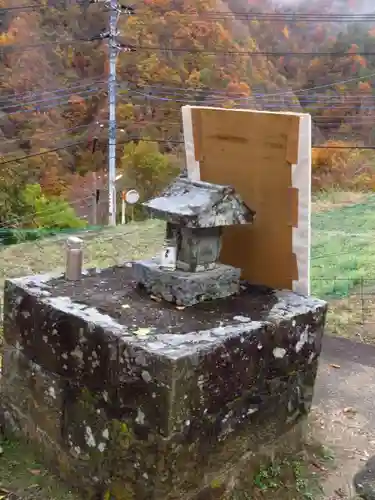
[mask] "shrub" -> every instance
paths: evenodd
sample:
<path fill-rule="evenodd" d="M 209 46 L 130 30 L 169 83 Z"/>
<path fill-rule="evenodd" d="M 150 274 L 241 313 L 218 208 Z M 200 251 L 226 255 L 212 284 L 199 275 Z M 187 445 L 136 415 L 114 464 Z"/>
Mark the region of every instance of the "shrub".
<path fill-rule="evenodd" d="M 140 202 L 145 201 L 161 192 L 175 176 L 179 175 L 180 169 L 177 158 L 160 152 L 157 143 L 145 141 L 141 141 L 137 143 L 130 143 L 125 146 L 123 155 L 121 161 L 121 169 L 123 172 L 123 184 L 126 190 L 135 189 L 140 193 Z M 144 218 L 146 214 L 140 205 L 134 208 L 134 216 L 138 219 Z"/>
<path fill-rule="evenodd" d="M 32 184 L 26 186 L 22 194 L 23 199 L 28 208 L 29 216 L 25 226 L 29 228 L 68 229 L 77 229 L 86 227 L 87 223 L 76 216 L 75 212 L 69 204 L 63 199 L 53 196 L 48 197 L 43 194 L 39 184 Z"/>
<path fill-rule="evenodd" d="M 340 141 L 329 141 L 319 148 L 314 148 L 312 152 L 312 187 L 313 191 L 334 188 L 338 189 L 359 190 L 364 190 L 373 189 L 375 181 L 375 174 L 368 157 L 355 148 L 351 149 L 350 144 Z"/>

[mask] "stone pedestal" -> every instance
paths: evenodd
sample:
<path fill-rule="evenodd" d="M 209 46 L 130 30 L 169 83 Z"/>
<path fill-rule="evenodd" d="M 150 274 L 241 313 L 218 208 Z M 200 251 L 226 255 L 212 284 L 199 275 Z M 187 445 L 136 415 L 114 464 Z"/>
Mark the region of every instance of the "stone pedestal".
<path fill-rule="evenodd" d="M 325 321 L 326 304 L 322 301 L 293 294 L 243 285 L 239 295 L 182 309 L 169 304 L 152 300 L 134 286 L 131 267 L 125 266 L 90 272 L 78 282 L 68 282 L 62 277 L 39 276 L 6 281 L 4 326 L 5 348 L 1 386 L 1 408 L 6 427 L 27 436 L 43 453 L 47 464 L 55 467 L 68 482 L 86 492 L 87 499 L 99 494 L 114 500 L 198 500 L 210 498 L 224 499 L 261 448 L 274 450 L 280 439 L 296 434 L 310 407 Z"/>
<path fill-rule="evenodd" d="M 216 264 L 215 268 L 193 273 L 179 270 L 169 270 L 163 269 L 157 259 L 149 260 L 139 261 L 133 262 L 134 276 L 135 280 L 150 294 L 181 306 L 191 306 L 206 301 L 227 297 L 235 294 L 240 291 L 240 280 L 241 270 L 224 264 Z"/>

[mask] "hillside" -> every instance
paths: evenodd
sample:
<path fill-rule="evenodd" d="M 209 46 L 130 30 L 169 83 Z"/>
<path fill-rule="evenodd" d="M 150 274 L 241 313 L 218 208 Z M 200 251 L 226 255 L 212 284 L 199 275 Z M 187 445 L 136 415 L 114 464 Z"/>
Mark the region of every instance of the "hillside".
<path fill-rule="evenodd" d="M 327 7 L 325 2 L 298 5 L 298 15 L 318 16 L 314 21 L 287 17 L 293 7 L 254 0 L 245 3 L 241 0 L 137 0 L 134 16 L 121 15 L 118 27 L 120 44 L 134 46 L 134 51 L 120 53 L 118 60 L 118 90 L 117 113 L 118 125 L 117 166 L 120 171 L 127 172 L 126 185 L 140 190 L 143 196 L 154 194 L 182 165 L 182 135 L 180 109 L 183 104 L 195 103 L 218 106 L 281 110 L 307 111 L 313 115 L 313 143 L 329 147 L 317 154 L 314 188 L 329 187 L 339 172 L 340 182 L 353 178 L 359 167 L 361 176 L 354 188 L 371 189 L 374 184 L 371 153 L 359 159 L 348 152 L 332 150 L 333 146 L 372 145 L 375 102 L 371 76 L 375 71 L 375 58 L 361 54 L 375 52 L 375 22 L 347 23 L 339 19 L 330 23 L 318 18 L 325 13 L 353 12 L 363 8 L 342 0 Z M 107 96 L 108 61 L 106 40 L 98 39 L 108 20 L 108 12 L 102 4 L 35 0 L 23 0 L 24 10 L 10 0 L 0 0 L 2 10 L 0 44 L 0 70 L 3 76 L 0 87 L 0 223 L 6 227 L 36 227 L 36 214 L 46 209 L 46 197 L 60 197 L 72 200 L 90 197 L 92 192 L 92 176 L 83 182 L 81 177 L 96 171 L 101 173 L 100 184 L 105 185 L 102 169 L 106 166 L 108 129 Z M 142 137 L 149 143 L 132 147 L 129 142 L 138 143 Z M 30 184 L 40 185 L 40 192 L 34 187 L 30 197 Z M 282 17 L 276 20 L 269 17 L 272 12 Z M 332 52 L 344 55 L 318 55 Z"/>
<path fill-rule="evenodd" d="M 108 23 L 108 12 L 102 4 L 84 5 L 73 2 L 63 5 L 59 2 L 25 1 L 23 5 L 35 7 L 12 10 L 12 0 L 1 0 L 0 7 L 5 9 L 2 21 L 0 68 L 3 78 L 0 84 L 0 154 L 4 162 L 0 170 L 0 221 L 6 226 L 32 212 L 29 204 L 25 204 L 23 192 L 28 184 L 39 183 L 44 194 L 73 198 L 78 175 L 102 169 L 107 159 L 108 116 L 107 111 L 107 83 L 108 71 L 107 42 L 99 40 L 86 41 L 99 36 Z M 214 0 L 184 2 L 180 4 L 163 0 L 158 3 L 137 2 L 135 17 L 122 16 L 118 25 L 122 43 L 136 45 L 135 53 L 121 53 L 118 62 L 118 159 L 123 155 L 124 144 L 132 138 L 146 137 L 158 139 L 162 153 L 170 153 L 175 158 L 169 158 L 174 173 L 181 145 L 181 124 L 179 108 L 187 101 L 233 106 L 233 97 L 248 98 L 254 85 L 261 81 L 266 91 L 277 91 L 286 81 L 269 61 L 262 57 L 254 65 L 242 52 L 258 50 L 256 42 L 248 36 L 235 40 L 230 20 L 203 20 L 218 10 Z M 206 49 L 224 52 L 239 52 L 235 55 L 204 53 Z M 38 154 L 56 148 L 51 154 Z M 11 160 L 31 156 L 21 161 Z"/>

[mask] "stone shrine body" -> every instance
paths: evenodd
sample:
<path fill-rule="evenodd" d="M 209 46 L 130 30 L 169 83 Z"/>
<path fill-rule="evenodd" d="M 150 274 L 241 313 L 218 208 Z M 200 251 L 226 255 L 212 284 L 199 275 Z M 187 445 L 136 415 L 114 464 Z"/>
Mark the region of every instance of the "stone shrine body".
<path fill-rule="evenodd" d="M 167 221 L 165 254 L 151 260 L 135 262 L 133 266 L 135 278 L 148 292 L 181 306 L 190 306 L 203 301 L 227 297 L 239 292 L 241 269 L 219 263 L 222 231 L 225 226 L 251 224 L 256 214 L 246 206 L 231 187 L 179 178 L 158 197 L 144 204 L 153 215 Z M 173 257 L 166 263 L 168 253 Z"/>

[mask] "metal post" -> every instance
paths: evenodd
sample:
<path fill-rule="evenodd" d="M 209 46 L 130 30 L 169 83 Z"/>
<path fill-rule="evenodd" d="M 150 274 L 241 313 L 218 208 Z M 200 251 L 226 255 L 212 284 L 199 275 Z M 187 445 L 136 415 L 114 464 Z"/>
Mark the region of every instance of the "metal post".
<path fill-rule="evenodd" d="M 109 140 L 108 144 L 109 148 L 108 155 L 108 184 L 109 206 L 109 225 L 116 226 L 116 65 L 118 49 L 116 42 L 118 10 L 117 0 L 110 0 L 110 17 L 109 36 L 108 40 L 109 44 L 109 77 L 108 81 L 109 115 Z"/>
<path fill-rule="evenodd" d="M 93 185 L 92 210 L 92 225 L 95 226 L 97 225 L 97 212 L 98 198 L 97 200 L 98 195 L 97 190 L 97 177 L 96 172 L 92 172 L 93 178 Z"/>
<path fill-rule="evenodd" d="M 122 204 L 121 219 L 121 223 L 124 224 L 126 223 L 126 212 L 125 195 L 125 191 L 123 191 L 122 194 Z"/>
<path fill-rule="evenodd" d="M 66 244 L 66 266 L 65 279 L 74 281 L 80 279 L 82 274 L 83 258 L 83 240 L 77 237 L 68 237 Z"/>

